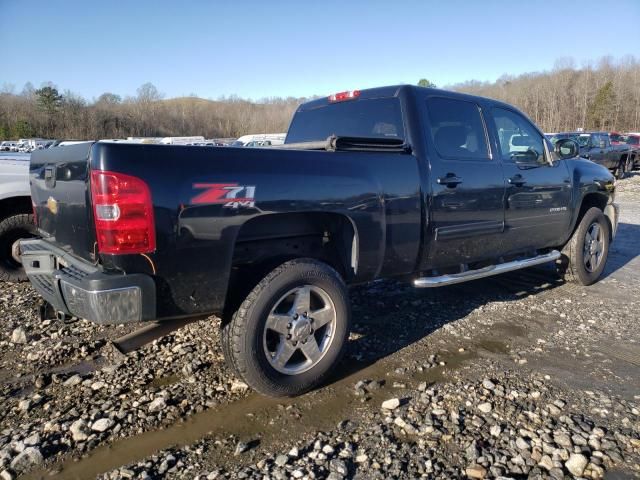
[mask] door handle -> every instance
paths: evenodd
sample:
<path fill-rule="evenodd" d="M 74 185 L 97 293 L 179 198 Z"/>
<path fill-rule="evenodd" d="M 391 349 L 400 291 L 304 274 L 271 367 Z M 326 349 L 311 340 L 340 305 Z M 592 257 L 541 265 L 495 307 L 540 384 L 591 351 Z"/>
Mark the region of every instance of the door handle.
<path fill-rule="evenodd" d="M 462 183 L 462 178 L 461 178 L 457 176 L 453 173 L 449 173 L 445 176 L 437 179 L 437 183 L 441 185 L 445 185 L 449 188 L 455 188 L 458 184 Z"/>
<path fill-rule="evenodd" d="M 524 185 L 527 181 L 520 175 L 516 175 L 508 179 L 508 181 L 511 184 L 519 187 Z"/>

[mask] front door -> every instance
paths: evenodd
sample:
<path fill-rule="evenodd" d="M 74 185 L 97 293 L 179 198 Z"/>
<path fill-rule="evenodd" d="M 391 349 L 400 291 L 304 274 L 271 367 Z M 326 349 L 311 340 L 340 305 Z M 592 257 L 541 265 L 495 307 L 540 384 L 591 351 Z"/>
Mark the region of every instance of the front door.
<path fill-rule="evenodd" d="M 570 226 L 571 216 L 571 180 L 568 168 L 564 161 L 552 161 L 543 136 L 531 122 L 518 112 L 505 108 L 491 108 L 491 126 L 499 154 L 502 160 L 506 182 L 506 198 L 504 246 L 506 251 L 513 253 L 532 248 L 557 247 L 564 238 Z"/>
<path fill-rule="evenodd" d="M 432 204 L 429 209 L 432 241 L 427 258 L 428 264 L 435 268 L 452 266 L 452 259 L 456 264 L 469 263 L 499 256 L 504 221 L 504 204 L 505 184 L 500 162 L 491 155 L 488 143 L 488 137 L 480 106 L 472 101 L 430 95 L 426 100 L 428 149 L 430 161 L 430 183 Z"/>

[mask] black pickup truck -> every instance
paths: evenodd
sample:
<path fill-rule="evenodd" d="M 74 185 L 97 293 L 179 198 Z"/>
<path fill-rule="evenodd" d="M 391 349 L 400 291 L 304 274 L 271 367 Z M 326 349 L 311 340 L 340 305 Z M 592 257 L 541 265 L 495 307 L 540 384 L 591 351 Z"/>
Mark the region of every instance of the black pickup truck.
<path fill-rule="evenodd" d="M 558 262 L 567 276 L 584 285 L 594 283 L 602 273 L 617 224 L 613 177 L 606 168 L 577 157 L 578 145 L 570 139 L 552 145 L 525 115 L 505 103 L 451 92 L 405 85 L 339 93 L 301 105 L 293 117 L 284 146 L 252 149 L 126 144 L 102 141 L 33 152 L 30 179 L 37 225 L 42 238 L 22 242 L 22 259 L 31 282 L 60 317 L 78 316 L 103 324 L 217 315 L 223 319 L 222 345 L 229 366 L 256 390 L 271 395 L 296 395 L 318 385 L 339 361 L 350 331 L 350 311 L 347 286 L 385 277 L 411 277 L 416 287 L 440 287 L 548 262 Z"/>
<path fill-rule="evenodd" d="M 582 157 L 604 166 L 614 173 L 617 179 L 624 178 L 627 174 L 633 170 L 635 161 L 635 153 L 628 144 L 616 142 L 612 144 L 609 132 L 594 131 L 596 132 L 572 132 L 557 134 L 552 138 L 552 144 L 556 138 L 573 138 L 579 145 L 580 151 L 579 155 Z"/>

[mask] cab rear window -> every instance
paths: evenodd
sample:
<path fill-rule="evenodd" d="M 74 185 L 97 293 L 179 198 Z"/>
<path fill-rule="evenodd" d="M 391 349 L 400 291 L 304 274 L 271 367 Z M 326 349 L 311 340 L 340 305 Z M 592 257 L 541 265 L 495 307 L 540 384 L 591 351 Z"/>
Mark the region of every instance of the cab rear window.
<path fill-rule="evenodd" d="M 404 132 L 401 107 L 398 98 L 392 97 L 387 98 L 365 99 L 360 99 L 335 103 L 296 113 L 293 119 L 285 143 L 292 143 L 324 140 L 330 136 L 379 138 L 404 139 Z"/>

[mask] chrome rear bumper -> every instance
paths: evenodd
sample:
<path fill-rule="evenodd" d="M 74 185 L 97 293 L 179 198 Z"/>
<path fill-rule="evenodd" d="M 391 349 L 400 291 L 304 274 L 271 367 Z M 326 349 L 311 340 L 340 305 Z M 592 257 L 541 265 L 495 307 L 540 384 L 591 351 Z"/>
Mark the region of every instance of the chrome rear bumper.
<path fill-rule="evenodd" d="M 100 324 L 112 324 L 138 322 L 155 319 L 156 307 L 155 283 L 151 277 L 141 274 L 107 274 L 87 262 L 73 256 L 45 240 L 35 239 L 21 241 L 22 263 L 32 285 L 56 311 L 69 315 L 87 319 Z"/>

